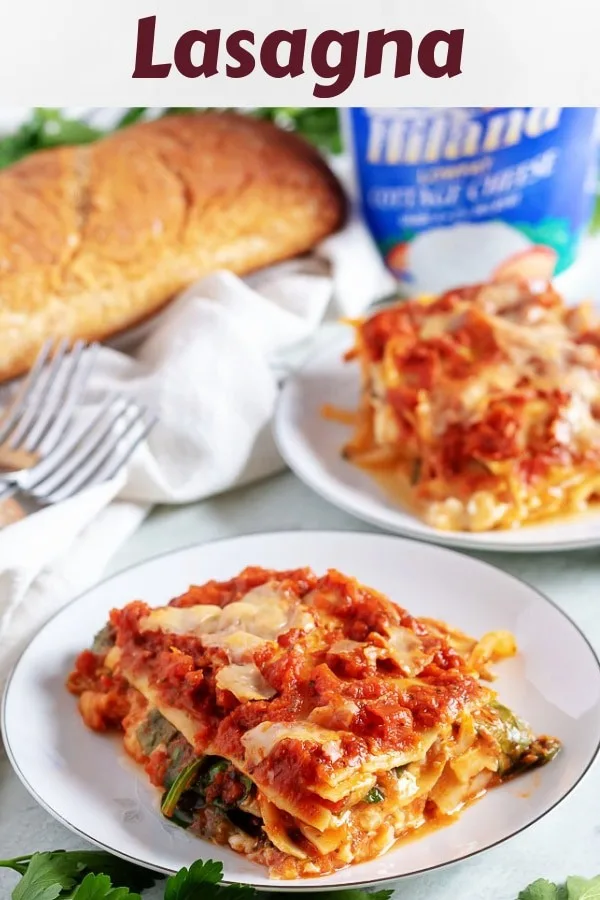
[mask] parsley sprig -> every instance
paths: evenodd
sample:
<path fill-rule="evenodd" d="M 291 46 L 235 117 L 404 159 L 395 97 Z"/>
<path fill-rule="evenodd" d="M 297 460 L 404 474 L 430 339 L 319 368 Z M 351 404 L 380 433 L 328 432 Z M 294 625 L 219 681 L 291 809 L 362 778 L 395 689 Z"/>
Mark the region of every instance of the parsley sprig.
<path fill-rule="evenodd" d="M 556 884 L 544 879 L 538 879 L 519 893 L 518 900 L 600 900 L 600 876 L 589 879 L 571 875 L 564 884 Z"/>
<path fill-rule="evenodd" d="M 101 851 L 58 851 L 37 853 L 8 860 L 0 860 L 0 867 L 11 869 L 23 876 L 11 894 L 13 900 L 91 900 L 139 900 L 139 892 L 154 884 L 158 876 L 147 870 Z"/>
<path fill-rule="evenodd" d="M 0 169 L 5 168 L 29 155 L 38 151 L 61 146 L 88 144 L 104 136 L 107 131 L 95 127 L 83 119 L 68 117 L 60 108 L 34 108 L 29 118 L 12 133 L 0 137 Z M 340 153 L 342 146 L 338 110 L 332 107 L 306 108 L 269 107 L 246 110 L 249 115 L 272 121 L 284 129 L 296 132 L 325 152 Z M 128 108 L 110 130 L 116 130 L 146 119 L 150 110 L 146 108 Z M 159 114 L 164 116 L 179 113 L 194 112 L 197 108 L 166 108 Z"/>
<path fill-rule="evenodd" d="M 11 895 L 12 900 L 141 900 L 140 892 L 151 886 L 162 877 L 138 866 L 101 851 L 58 851 L 38 853 L 0 861 L 0 868 L 9 868 L 21 876 Z M 204 862 L 199 860 L 165 881 L 163 900 L 259 900 L 260 894 L 250 886 L 222 884 L 223 871 L 221 863 L 210 860 Z M 517 900 L 600 900 L 600 876 L 588 879 L 572 875 L 561 885 L 540 878 L 519 893 Z M 312 895 L 323 900 L 390 900 L 393 890 L 368 891 L 351 889 Z"/>
<path fill-rule="evenodd" d="M 12 900 L 141 900 L 139 892 L 153 885 L 161 876 L 101 851 L 58 851 L 39 853 L 7 860 L 0 860 L 0 867 L 11 869 L 20 875 L 21 879 L 12 892 Z M 223 871 L 220 863 L 210 860 L 196 862 L 165 880 L 164 900 L 223 900 L 259 900 L 259 893 L 250 886 L 222 884 Z M 328 893 L 327 900 L 390 900 L 392 890 L 384 890 L 373 893 L 357 890 Z"/>

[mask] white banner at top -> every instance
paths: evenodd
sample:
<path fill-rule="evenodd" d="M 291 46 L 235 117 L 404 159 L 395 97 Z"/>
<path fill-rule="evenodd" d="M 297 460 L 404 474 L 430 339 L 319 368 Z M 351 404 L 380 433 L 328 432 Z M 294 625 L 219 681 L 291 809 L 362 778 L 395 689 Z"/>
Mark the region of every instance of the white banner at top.
<path fill-rule="evenodd" d="M 597 49 L 600 15 L 598 0 L 415 0 L 220 0 L 104 0 L 100 4 L 75 0 L 28 0 L 22 3 L 4 1 L 0 7 L 0 104 L 55 106 L 74 105 L 231 106 L 278 105 L 465 106 L 562 105 L 597 106 L 600 98 L 600 66 Z"/>

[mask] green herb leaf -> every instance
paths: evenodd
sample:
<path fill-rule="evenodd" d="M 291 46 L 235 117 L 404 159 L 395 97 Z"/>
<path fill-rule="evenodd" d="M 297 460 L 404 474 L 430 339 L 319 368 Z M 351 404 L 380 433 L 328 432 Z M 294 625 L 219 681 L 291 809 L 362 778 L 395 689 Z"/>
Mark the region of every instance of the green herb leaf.
<path fill-rule="evenodd" d="M 342 890 L 344 889 L 325 893 L 318 893 L 312 896 L 322 897 L 325 900 L 390 900 L 394 892 L 393 889 L 385 889 L 373 892 L 357 889 Z"/>
<path fill-rule="evenodd" d="M 372 787 L 364 798 L 364 802 L 372 804 L 382 802 L 385 798 L 384 793 L 376 786 Z"/>
<path fill-rule="evenodd" d="M 141 891 L 152 886 L 163 876 L 102 851 L 89 851 L 81 850 L 68 851 L 58 850 L 50 853 L 26 855 L 8 860 L 0 860 L 0 867 L 12 869 L 23 876 L 27 875 L 25 886 L 29 891 L 28 885 L 31 879 L 40 877 L 40 873 L 44 871 L 58 875 L 57 882 L 68 878 L 72 879 L 73 883 L 80 881 L 88 873 L 107 874 L 115 886 L 126 886 L 133 891 Z M 25 894 L 26 900 L 29 900 L 29 895 Z"/>
<path fill-rule="evenodd" d="M 576 876 L 570 876 L 566 882 L 567 896 L 568 900 L 600 900 L 600 876 L 591 879 L 587 879 Z"/>
<path fill-rule="evenodd" d="M 103 136 L 105 132 L 90 125 L 83 120 L 67 118 L 59 108 L 35 108 L 30 118 L 11 134 L 0 139 L 0 170 L 37 151 L 59 146 L 88 144 Z M 295 132 L 323 151 L 336 154 L 342 151 L 342 142 L 338 111 L 336 107 L 302 108 L 270 107 L 246 111 L 250 115 L 273 122 L 283 129 Z M 118 130 L 145 119 L 149 108 L 129 108 L 116 123 L 113 130 Z M 217 108 L 187 107 L 183 108 L 166 108 L 162 115 L 193 113 Z M 225 108 L 218 108 L 222 112 Z"/>
<path fill-rule="evenodd" d="M 205 891 L 206 886 L 217 886 L 222 879 L 223 871 L 221 863 L 210 860 L 204 862 L 199 860 L 192 864 L 189 869 L 183 868 L 175 875 L 170 877 L 166 882 L 164 900 L 197 900 L 200 895 L 198 889 L 203 885 L 202 897 L 206 898 L 209 892 Z"/>
<path fill-rule="evenodd" d="M 506 759 L 500 774 L 507 775 L 516 771 L 516 767 L 524 753 L 529 750 L 532 742 L 532 735 L 526 723 L 515 715 L 510 709 L 499 703 L 491 703 L 490 708 L 495 710 L 496 716 L 494 720 L 489 722 L 489 729 L 499 746 Z"/>
<path fill-rule="evenodd" d="M 187 115 L 197 113 L 204 111 L 207 112 L 212 110 L 225 112 L 233 108 L 213 108 L 191 107 L 174 107 L 170 108 L 166 108 L 162 116 L 177 115 Z"/>
<path fill-rule="evenodd" d="M 68 900 L 141 900 L 140 895 L 129 891 L 128 887 L 114 887 L 108 875 L 89 873 L 78 886 L 73 893 L 68 896 Z"/>
<path fill-rule="evenodd" d="M 151 709 L 147 715 L 139 725 L 136 730 L 136 737 L 145 755 L 148 756 L 161 744 L 168 745 L 170 740 L 178 734 L 177 730 L 171 724 L 157 709 Z"/>
<path fill-rule="evenodd" d="M 12 869 L 23 876 L 11 895 L 13 900 L 142 900 L 137 892 L 152 884 L 158 876 L 139 867 L 101 851 L 58 851 L 37 853 L 0 861 L 0 867 Z M 227 900 L 257 900 L 257 893 L 253 888 L 242 885 L 221 885 L 223 871 L 221 863 L 210 860 L 204 862 L 200 860 L 168 879 L 165 886 L 164 900 Z M 540 878 L 519 893 L 518 900 L 600 900 L 600 875 L 589 879 L 571 875 L 563 886 Z M 316 895 L 326 900 L 390 900 L 394 890 L 383 890 L 372 892 L 356 889 L 342 890 Z M 373 788 L 381 798 L 369 802 L 378 802 L 384 798 L 379 788 Z M 282 897 L 287 898 L 292 896 L 283 892 Z"/>
<path fill-rule="evenodd" d="M 216 778 L 220 773 L 224 773 L 230 767 L 230 763 L 226 759 L 218 758 L 209 768 L 207 772 L 202 777 L 202 784 L 205 786 L 209 786 Z"/>
<path fill-rule="evenodd" d="M 202 758 L 196 758 L 187 766 L 182 771 L 177 777 L 169 789 L 165 794 L 161 803 L 161 812 L 167 817 L 171 817 L 183 793 L 193 785 L 197 778 L 198 772 L 203 762 Z"/>
<path fill-rule="evenodd" d="M 0 860 L 0 868 L 6 868 L 14 871 L 21 875 L 25 874 L 31 858 L 30 854 L 25 856 L 17 857 L 10 859 Z"/>
<path fill-rule="evenodd" d="M 556 884 L 550 882 L 545 879 L 538 879 L 518 894 L 518 900 L 559 900 L 560 896 L 559 889 Z"/>
<path fill-rule="evenodd" d="M 42 126 L 38 137 L 39 143 L 39 149 L 71 145 L 80 145 L 90 143 L 97 140 L 103 133 L 81 121 L 58 118 L 45 122 Z"/>
<path fill-rule="evenodd" d="M 126 111 L 118 121 L 115 126 L 116 130 L 129 126 L 143 119 L 148 111 L 148 108 L 131 108 Z"/>
<path fill-rule="evenodd" d="M 413 459 L 411 471 L 410 482 L 412 486 L 416 485 L 420 482 L 422 467 L 422 459 L 418 457 Z"/>
<path fill-rule="evenodd" d="M 36 853 L 32 855 L 25 873 L 20 881 L 12 892 L 12 900 L 56 900 L 64 890 L 74 887 L 77 881 L 78 866 L 67 854 L 60 852 L 54 853 Z"/>
<path fill-rule="evenodd" d="M 134 864 L 103 851 L 70 851 L 64 854 L 70 857 L 71 861 L 78 864 L 82 873 L 106 874 L 115 886 L 127 886 L 129 890 L 139 892 L 154 885 L 162 876 L 150 870 Z"/>
<path fill-rule="evenodd" d="M 34 152 L 52 147 L 76 144 L 84 144 L 96 140 L 104 133 L 79 120 L 66 118 L 58 108 L 35 108 L 30 119 L 21 125 L 15 132 L 0 139 L 0 169 L 9 166 Z"/>
<path fill-rule="evenodd" d="M 222 886 L 210 887 L 207 889 L 212 892 L 213 900 L 256 900 L 257 894 L 254 888 L 243 885 L 220 885 Z M 209 900 L 206 893 L 207 888 L 203 888 L 203 896 L 204 900 Z"/>

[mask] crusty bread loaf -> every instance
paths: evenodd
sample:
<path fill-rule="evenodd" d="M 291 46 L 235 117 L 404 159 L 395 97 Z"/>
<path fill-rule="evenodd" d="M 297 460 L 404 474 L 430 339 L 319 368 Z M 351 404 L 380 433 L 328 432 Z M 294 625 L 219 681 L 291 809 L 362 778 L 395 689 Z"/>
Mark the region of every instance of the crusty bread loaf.
<path fill-rule="evenodd" d="M 344 216 L 344 194 L 318 153 L 298 138 L 261 121 L 237 114 L 208 113 L 175 116 L 130 127 L 88 146 L 63 148 L 37 153 L 0 173 L 0 381 L 27 371 L 44 340 L 51 336 L 102 340 L 132 326 L 160 309 L 180 290 L 203 275 L 224 267 L 240 275 L 308 250 L 340 225 Z"/>

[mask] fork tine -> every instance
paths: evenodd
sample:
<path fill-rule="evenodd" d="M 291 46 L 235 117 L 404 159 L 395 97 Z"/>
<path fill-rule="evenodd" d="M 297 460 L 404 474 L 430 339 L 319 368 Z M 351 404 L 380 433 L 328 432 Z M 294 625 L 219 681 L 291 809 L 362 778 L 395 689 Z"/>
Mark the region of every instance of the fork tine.
<path fill-rule="evenodd" d="M 68 347 L 68 339 L 62 339 L 59 344 L 57 349 L 45 372 L 41 373 L 36 385 L 23 409 L 23 413 L 14 430 L 9 435 L 7 439 L 10 448 L 15 449 L 19 446 L 40 414 L 44 407 L 44 402 L 55 379 L 62 366 Z"/>
<path fill-rule="evenodd" d="M 141 428 L 138 432 L 128 444 L 124 446 L 117 445 L 116 452 L 112 458 L 108 460 L 106 466 L 102 468 L 86 486 L 87 487 L 100 481 L 104 481 L 112 479 L 129 459 L 142 441 L 146 437 L 156 424 L 158 420 L 156 416 L 152 415 L 147 415 L 146 419 L 141 420 Z M 131 429 L 130 434 L 135 431 L 135 429 Z"/>
<path fill-rule="evenodd" d="M 83 424 L 79 423 L 74 425 L 52 451 L 33 467 L 22 475 L 20 482 L 25 490 L 35 486 L 59 468 L 62 463 L 66 460 L 98 425 L 115 401 L 115 397 L 108 397 L 103 402 L 90 421 Z M 126 407 L 123 399 L 122 408 Z"/>
<path fill-rule="evenodd" d="M 24 490 L 32 493 L 43 484 L 45 490 L 52 490 L 77 471 L 98 443 L 103 441 L 110 433 L 115 424 L 128 407 L 127 401 L 120 397 L 108 397 L 87 424 L 75 426 L 50 454 L 34 467 L 25 473 L 21 480 Z"/>
<path fill-rule="evenodd" d="M 74 488 L 72 484 L 66 485 L 44 498 L 43 502 L 47 504 L 53 504 L 68 498 L 79 491 L 110 480 L 123 468 L 140 444 L 156 424 L 156 417 L 151 416 L 144 420 L 144 411 L 142 410 L 141 415 L 129 423 L 128 430 L 117 439 L 104 455 L 105 459 L 87 479 Z"/>
<path fill-rule="evenodd" d="M 84 341 L 77 341 L 71 348 L 67 347 L 60 362 L 57 366 L 53 377 L 47 387 L 43 401 L 22 445 L 27 452 L 37 451 L 48 430 L 57 416 L 64 409 L 65 395 L 68 391 L 76 374 L 86 345 Z"/>
<path fill-rule="evenodd" d="M 137 425 L 143 425 L 144 409 L 131 405 L 126 408 L 104 433 L 99 441 L 94 435 L 92 447 L 85 447 L 88 451 L 85 461 L 73 471 L 66 475 L 64 468 L 30 491 L 35 498 L 46 503 L 54 503 L 66 499 L 89 485 L 105 478 L 99 478 L 100 470 L 109 469 L 109 464 L 115 459 L 115 452 L 119 446 Z"/>
<path fill-rule="evenodd" d="M 45 413 L 28 436 L 25 449 L 31 452 L 35 450 L 44 458 L 52 451 L 63 435 L 90 376 L 98 349 L 98 344 L 87 345 L 78 341 L 69 357 L 69 365 L 65 367 L 65 372 L 58 389 L 54 394 L 52 401 L 46 404 Z"/>
<path fill-rule="evenodd" d="M 111 424 L 103 432 L 99 439 L 95 437 L 89 443 L 88 451 L 84 461 L 75 471 L 71 470 L 70 475 L 62 478 L 56 486 L 69 492 L 65 496 L 71 495 L 79 490 L 88 481 L 98 468 L 113 451 L 121 438 L 125 436 L 133 425 L 143 418 L 143 410 L 132 404 L 127 406 Z M 43 494 L 47 495 L 48 487 L 41 485 L 39 489 Z M 52 493 L 58 493 L 52 489 Z"/>
<path fill-rule="evenodd" d="M 27 406 L 36 388 L 48 357 L 52 349 L 54 341 L 50 339 L 44 343 L 32 368 L 20 387 L 8 409 L 0 421 L 0 443 L 4 443 L 8 434 Z"/>

